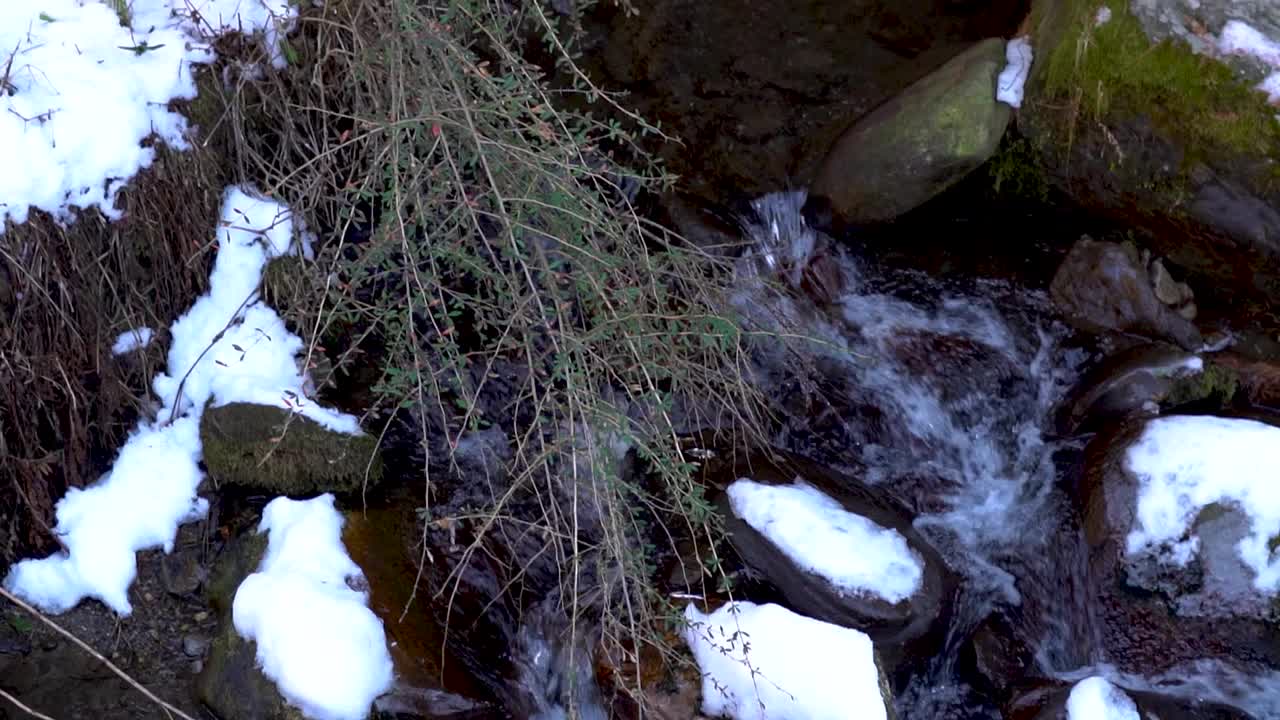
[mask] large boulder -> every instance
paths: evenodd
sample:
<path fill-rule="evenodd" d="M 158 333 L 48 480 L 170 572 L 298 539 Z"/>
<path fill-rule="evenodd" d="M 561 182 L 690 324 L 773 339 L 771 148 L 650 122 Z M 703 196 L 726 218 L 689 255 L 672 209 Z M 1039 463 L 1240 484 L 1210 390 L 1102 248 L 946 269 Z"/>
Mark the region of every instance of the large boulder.
<path fill-rule="evenodd" d="M 811 182 L 814 166 L 808 161 L 820 158 L 840 131 L 982 38 L 1010 35 L 1021 19 L 1023 4 L 1017 0 L 844 0 L 840 2 L 796 2 L 792 0 L 754 0 L 748 8 L 737 2 L 693 2 L 689 0 L 632 0 L 627 4 L 595 3 L 581 20 L 587 32 L 577 40 L 583 70 L 601 87 L 628 91 L 624 103 L 680 142 L 652 142 L 665 167 L 681 178 L 681 188 L 704 200 L 723 201 L 726 189 L 753 196 Z"/>
<path fill-rule="evenodd" d="M 202 417 L 200 431 L 203 448 L 203 459 L 209 474 L 216 482 L 253 488 L 277 495 L 301 495 L 326 492 L 347 493 L 375 483 L 381 478 L 382 465 L 375 438 L 367 435 L 350 435 L 333 432 L 305 417 L 276 407 L 243 403 L 207 408 Z"/>
<path fill-rule="evenodd" d="M 1145 481 L 1134 472 L 1134 458 L 1163 457 L 1179 448 L 1146 444 L 1138 455 L 1129 451 L 1145 439 L 1153 423 L 1167 423 L 1167 417 L 1126 426 L 1122 430 L 1098 434 L 1086 449 L 1085 470 L 1078 491 L 1082 506 L 1082 521 L 1088 546 L 1092 598 L 1104 647 L 1098 649 L 1118 671 L 1148 677 L 1193 675 L 1193 668 L 1217 667 L 1220 674 L 1245 677 L 1271 674 L 1280 664 L 1280 630 L 1274 622 L 1274 598 L 1254 586 L 1252 573 L 1239 556 L 1239 542 L 1249 531 L 1249 520 L 1235 504 L 1213 502 L 1196 513 L 1184 538 L 1172 545 L 1132 545 L 1143 536 L 1130 534 L 1145 527 L 1140 518 L 1166 518 L 1152 504 L 1139 516 L 1139 494 Z M 1178 468 L 1203 483 L 1211 470 L 1183 453 Z M 1227 698 L 1244 704 L 1249 698 Z"/>
<path fill-rule="evenodd" d="M 933 198 L 989 159 L 995 152 L 1012 114 L 1009 105 L 996 100 L 996 80 L 1006 63 L 1004 40 L 992 38 L 975 44 L 857 122 L 840 137 L 825 158 L 810 191 L 816 199 L 830 202 L 830 209 L 843 221 L 854 224 L 890 220 Z"/>
<path fill-rule="evenodd" d="M 1154 248 L 1210 287 L 1228 287 L 1258 301 L 1280 298 L 1280 186 L 1276 169 L 1280 156 L 1280 127 L 1266 94 L 1256 90 L 1257 76 L 1195 50 L 1213 47 L 1227 16 L 1253 18 L 1263 30 L 1280 22 L 1280 6 L 1252 0 L 1140 0 L 1132 4 L 1123 0 L 1106 0 L 1109 19 L 1102 23 L 1094 0 L 1034 0 L 1030 26 L 1036 58 L 1027 83 L 1027 98 L 1017 116 L 1018 128 L 1038 150 L 1046 179 L 1082 205 L 1144 233 Z"/>

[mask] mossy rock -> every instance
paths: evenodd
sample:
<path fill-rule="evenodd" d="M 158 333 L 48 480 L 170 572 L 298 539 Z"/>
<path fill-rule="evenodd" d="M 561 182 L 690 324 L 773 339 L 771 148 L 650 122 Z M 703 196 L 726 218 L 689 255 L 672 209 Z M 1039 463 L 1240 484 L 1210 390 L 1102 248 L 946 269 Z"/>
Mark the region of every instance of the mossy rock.
<path fill-rule="evenodd" d="M 280 495 L 303 495 L 326 492 L 345 493 L 364 487 L 367 469 L 369 486 L 375 484 L 382 476 L 382 465 L 375 438 L 364 434 L 355 436 L 333 432 L 303 416 L 270 406 L 236 403 L 205 410 L 201 423 L 204 462 L 211 477 L 217 482 L 257 489 Z"/>
<path fill-rule="evenodd" d="M 1049 181 L 1081 204 L 1145 232 L 1154 248 L 1194 275 L 1261 299 L 1280 299 L 1280 124 L 1266 97 L 1232 67 L 1196 53 L 1179 39 L 1152 42 L 1125 0 L 1034 0 L 1031 23 L 1036 58 L 1027 83 L 1027 99 L 1017 117 L 1018 128 L 1038 149 Z M 1111 11 L 1111 20 L 1099 25 L 1095 17 L 1103 6 Z"/>
<path fill-rule="evenodd" d="M 266 551 L 268 540 L 267 535 L 254 532 L 247 532 L 229 543 L 217 559 L 205 589 L 207 601 L 217 612 L 230 613 L 235 592 L 244 579 L 257 570 Z"/>
<path fill-rule="evenodd" d="M 842 135 L 825 158 L 810 193 L 830 203 L 830 209 L 847 223 L 888 221 L 928 201 L 987 161 L 995 152 L 1011 118 L 1009 106 L 995 100 L 997 78 L 1006 61 L 1004 41 L 993 38 L 979 42 L 858 121 Z"/>
<path fill-rule="evenodd" d="M 1170 392 L 1163 403 L 1164 407 L 1175 407 L 1186 404 L 1209 401 L 1222 408 L 1229 407 L 1240 388 L 1240 377 L 1236 370 L 1206 360 L 1202 371 L 1198 374 L 1181 377 L 1174 383 Z"/>
<path fill-rule="evenodd" d="M 222 720 L 302 720 L 304 716 L 300 709 L 288 705 L 272 681 L 264 675 L 257 665 L 255 643 L 242 638 L 237 634 L 228 611 L 223 617 L 219 631 L 211 644 L 205 664 L 196 681 L 197 698 Z"/>

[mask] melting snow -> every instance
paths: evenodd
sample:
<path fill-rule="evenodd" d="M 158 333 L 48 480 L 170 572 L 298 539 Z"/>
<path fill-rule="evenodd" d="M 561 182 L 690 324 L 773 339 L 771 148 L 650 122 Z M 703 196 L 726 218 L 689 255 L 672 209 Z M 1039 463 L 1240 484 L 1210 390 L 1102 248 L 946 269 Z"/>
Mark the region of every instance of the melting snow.
<path fill-rule="evenodd" d="M 1230 20 L 1224 26 L 1218 42 L 1218 52 L 1227 55 L 1243 55 L 1253 57 L 1272 69 L 1272 73 L 1259 85 L 1258 89 L 1267 93 L 1270 101 L 1274 103 L 1280 102 L 1280 42 L 1271 39 L 1255 28 L 1244 22 L 1237 20 Z"/>
<path fill-rule="evenodd" d="M 382 623 L 367 607 L 367 595 L 348 584 L 361 585 L 362 572 L 347 554 L 341 540 L 342 517 L 335 509 L 333 496 L 327 494 L 304 502 L 277 497 L 265 507 L 259 531 L 269 533 L 267 550 L 259 570 L 245 579 L 234 597 L 232 614 L 238 634 L 256 642 L 258 661 L 266 675 L 275 681 L 285 699 L 302 709 L 306 716 L 323 720 L 363 720 L 375 698 L 390 688 L 393 672 Z"/>
<path fill-rule="evenodd" d="M 920 589 L 923 572 L 921 561 L 899 533 L 846 510 L 835 500 L 808 484 L 770 485 L 743 478 L 731 484 L 727 491 L 733 512 L 772 542 L 798 567 L 826 578 L 841 592 L 849 594 L 875 594 L 892 604 L 907 599 Z"/>
<path fill-rule="evenodd" d="M 1067 720 L 1141 720 L 1134 702 L 1121 690 L 1103 678 L 1095 676 L 1078 682 L 1071 690 L 1067 704 Z"/>
<path fill-rule="evenodd" d="M 86 597 L 96 597 L 123 616 L 132 612 L 127 593 L 136 573 L 136 551 L 158 546 L 171 551 L 177 525 L 202 517 L 208 505 L 195 494 L 202 475 L 197 465 L 201 450 L 198 429 L 201 412 L 208 403 L 252 402 L 290 408 L 338 432 L 359 433 L 356 418 L 322 408 L 303 396 L 304 377 L 294 359 L 303 346 L 271 308 L 258 301 L 256 291 L 267 260 L 291 251 L 293 234 L 291 218 L 282 206 L 235 188 L 227 190 L 218 234 L 218 251 L 208 290 L 171 329 L 173 341 L 168 357 L 168 373 L 155 377 L 153 384 L 162 404 L 156 418 L 142 421 L 121 450 L 112 469 L 89 488 L 71 488 L 57 506 L 57 532 L 68 552 L 15 564 L 4 585 L 49 612 L 64 612 Z"/>
<path fill-rule="evenodd" d="M 102 3 L 79 0 L 46 0 L 36 3 L 14 1 L 0 2 L 0 148 L 4 148 L 7 166 L 23 171 L 0 173 L 0 234 L 8 221 L 24 223 L 33 208 L 44 210 L 63 223 L 74 220 L 73 208 L 98 208 L 111 220 L 121 217 L 114 200 L 125 182 L 154 160 L 155 150 L 141 144 L 150 135 L 173 148 L 186 149 L 186 119 L 168 109 L 169 101 L 196 96 L 191 64 L 210 62 L 214 56 L 205 41 L 217 33 L 240 29 L 264 32 L 279 63 L 278 30 L 293 16 L 286 0 L 204 0 L 132 0 L 130 10 L 133 27 L 124 27 L 113 9 Z"/>
<path fill-rule="evenodd" d="M 153 331 L 149 328 L 143 327 L 126 331 L 118 336 L 112 346 L 112 355 L 122 355 L 146 347 L 150 342 L 153 336 Z"/>
<path fill-rule="evenodd" d="M 1024 36 L 1009 40 L 1006 46 L 1006 56 L 1007 64 L 1000 74 L 997 81 L 997 100 L 1004 102 L 1015 108 L 1020 108 L 1024 93 L 1024 85 L 1031 67 L 1033 56 L 1032 49 L 1028 37 Z"/>
<path fill-rule="evenodd" d="M 704 714 L 743 720 L 780 720 L 799 717 L 811 720 L 842 720 L 853 717 L 863 720 L 882 720 L 887 717 L 871 640 L 861 632 L 804 617 L 779 606 L 738 602 L 724 606 L 710 614 L 704 614 L 691 605 L 686 608 L 687 627 L 683 633 L 703 674 L 702 694 Z"/>
<path fill-rule="evenodd" d="M 1273 592 L 1280 588 L 1280 562 L 1271 557 L 1270 542 L 1280 531 L 1280 428 L 1250 420 L 1197 416 L 1177 416 L 1150 420 L 1139 440 L 1127 451 L 1126 466 L 1141 480 L 1135 523 L 1126 541 L 1129 554 L 1158 549 L 1167 561 L 1184 564 L 1198 548 L 1198 538 L 1186 536 L 1201 509 L 1215 502 L 1237 506 L 1249 516 L 1251 532 L 1236 545 L 1240 559 L 1255 573 L 1254 586 L 1259 590 Z"/>

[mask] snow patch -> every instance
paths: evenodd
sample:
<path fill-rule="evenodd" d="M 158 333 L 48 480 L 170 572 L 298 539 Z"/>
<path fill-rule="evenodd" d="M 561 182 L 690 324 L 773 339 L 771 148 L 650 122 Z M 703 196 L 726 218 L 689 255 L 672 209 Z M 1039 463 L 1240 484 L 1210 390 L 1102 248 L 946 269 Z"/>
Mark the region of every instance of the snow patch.
<path fill-rule="evenodd" d="M 702 672 L 702 711 L 708 715 L 744 720 L 781 720 L 800 717 L 812 720 L 843 720 L 854 716 L 862 720 L 884 720 L 887 716 L 871 640 L 864 633 L 801 616 L 777 605 L 736 602 L 705 615 L 690 604 L 684 613 L 688 624 L 683 634 Z"/>
<path fill-rule="evenodd" d="M 4 148 L 8 167 L 22 170 L 0 174 L 0 234 L 8 222 L 25 223 L 32 208 L 46 211 L 61 223 L 75 220 L 75 209 L 97 208 L 110 220 L 122 217 L 114 202 L 123 184 L 155 160 L 155 149 L 141 145 L 149 136 L 175 149 L 187 149 L 187 119 L 168 108 L 170 101 L 196 97 L 191 65 L 215 59 L 209 43 L 213 36 L 233 30 L 265 33 L 275 64 L 282 64 L 280 33 L 294 17 L 287 0 L 134 0 L 129 4 L 132 27 L 122 26 L 116 12 L 105 3 L 79 0 L 43 0 L 38 3 L 0 2 L 0 74 L 5 82 L 0 91 L 0 148 Z"/>
<path fill-rule="evenodd" d="M 338 432 L 358 433 L 356 418 L 320 407 L 302 394 L 305 377 L 295 361 L 303 342 L 287 330 L 276 313 L 258 300 L 256 291 L 267 260 L 290 251 L 293 235 L 289 213 L 277 203 L 257 198 L 240 188 L 230 188 L 225 195 L 218 237 L 218 252 L 207 292 L 171 327 L 172 344 L 168 357 L 168 374 L 157 375 L 152 384 L 163 404 L 156 418 L 141 421 L 119 453 L 112 469 L 87 489 L 71 489 L 58 504 L 56 532 L 67 550 L 50 557 L 17 563 L 5 579 L 5 586 L 49 612 L 65 612 L 86 597 L 96 597 L 123 616 L 132 612 L 127 591 L 136 574 L 136 551 L 159 546 L 170 552 L 178 525 L 204 516 L 208 504 L 196 496 L 201 448 L 198 429 L 201 413 L 208 403 L 253 402 L 292 409 Z"/>
<path fill-rule="evenodd" d="M 320 720 L 364 720 L 374 699 L 391 688 L 393 670 L 382 623 L 367 606 L 367 593 L 352 587 L 363 586 L 363 572 L 349 557 L 341 541 L 343 519 L 334 506 L 334 496 L 327 494 L 305 501 L 276 498 L 265 507 L 259 531 L 268 533 L 268 546 L 259 570 L 245 579 L 234 596 L 232 611 L 234 625 L 240 636 L 256 642 L 258 662 L 266 675 L 276 682 L 284 699 L 300 708 L 306 716 Z"/>
<path fill-rule="evenodd" d="M 122 355 L 148 346 L 153 336 L 153 331 L 145 326 L 126 331 L 118 336 L 114 342 L 112 348 L 113 355 Z"/>
<path fill-rule="evenodd" d="M 1230 20 L 1223 27 L 1218 43 L 1218 52 L 1225 55 L 1242 55 L 1255 58 L 1274 70 L 1257 88 L 1267 93 L 1270 103 L 1280 103 L 1280 42 L 1273 40 L 1249 24 L 1239 20 Z"/>
<path fill-rule="evenodd" d="M 1095 27 L 1099 27 L 1110 21 L 1112 17 L 1112 11 L 1109 6 L 1103 5 L 1097 11 L 1095 15 L 1094 24 Z"/>
<path fill-rule="evenodd" d="M 845 509 L 840 503 L 803 481 L 790 485 L 767 485 L 742 477 L 730 485 L 727 491 L 732 511 L 776 546 L 798 567 L 826 578 L 842 593 L 851 595 L 874 594 L 892 604 L 913 596 L 922 586 L 923 564 L 901 534 Z"/>
<path fill-rule="evenodd" d="M 1280 531 L 1280 428 L 1251 420 L 1198 416 L 1177 416 L 1150 420 L 1137 442 L 1126 453 L 1126 466 L 1140 481 L 1135 522 L 1127 538 L 1127 553 L 1156 552 L 1167 562 L 1185 565 L 1199 548 L 1197 537 L 1186 537 L 1200 510 L 1215 502 L 1239 507 L 1250 519 L 1250 533 L 1237 544 L 1237 552 L 1243 563 L 1255 573 L 1254 585 L 1258 590 L 1273 593 L 1280 589 L 1280 562 L 1272 557 L 1270 542 Z"/>
<path fill-rule="evenodd" d="M 1121 690 L 1102 677 L 1094 676 L 1078 682 L 1071 690 L 1067 704 L 1067 720 L 1141 720 L 1135 703 Z"/>
<path fill-rule="evenodd" d="M 1029 73 L 1033 58 L 1032 48 L 1028 36 L 1022 36 L 1009 41 L 1006 46 L 1006 56 L 1007 64 L 998 77 L 996 99 L 1006 103 L 1015 108 L 1020 108 L 1024 94 L 1024 85 Z"/>

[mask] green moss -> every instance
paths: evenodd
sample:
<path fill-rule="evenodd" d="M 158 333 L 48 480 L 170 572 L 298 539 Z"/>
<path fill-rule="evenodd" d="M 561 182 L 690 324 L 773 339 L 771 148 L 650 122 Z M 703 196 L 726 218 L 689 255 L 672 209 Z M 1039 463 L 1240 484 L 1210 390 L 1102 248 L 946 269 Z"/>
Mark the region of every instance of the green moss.
<path fill-rule="evenodd" d="M 1031 142 L 1027 139 L 1006 134 L 996 154 L 987 164 L 987 170 L 992 182 L 992 188 L 996 194 L 1044 201 L 1048 198 L 1050 186 L 1041 163 L 1040 157 Z"/>
<path fill-rule="evenodd" d="M 275 494 L 298 495 L 326 492 L 355 492 L 364 486 L 367 471 L 370 487 L 381 479 L 382 468 L 375 438 L 365 434 L 354 436 L 332 432 L 300 415 L 293 415 L 279 408 L 246 404 L 232 404 L 206 410 L 202 417 L 200 432 L 203 445 L 203 459 L 211 477 L 217 482 L 265 490 Z M 310 399 L 296 397 L 287 400 L 292 403 L 310 403 Z"/>
<path fill-rule="evenodd" d="M 1066 110 L 1074 125 L 1146 116 L 1166 133 L 1184 140 L 1191 159 L 1226 154 L 1280 157 L 1280 124 L 1265 95 L 1238 76 L 1232 68 L 1216 60 L 1193 53 L 1184 42 L 1169 40 L 1152 44 L 1125 0 L 1044 0 L 1033 19 L 1040 31 L 1039 45 L 1053 49 L 1038 65 L 1033 82 L 1038 82 L 1043 103 Z M 1105 5 L 1112 11 L 1112 20 L 1095 28 L 1094 18 L 1099 8 Z"/>
<path fill-rule="evenodd" d="M 1202 373 L 1193 376 L 1180 379 L 1176 382 L 1165 400 L 1165 405 L 1170 407 L 1212 399 L 1223 405 L 1229 404 L 1239 389 L 1239 377 L 1237 372 L 1232 369 L 1209 363 L 1204 366 Z"/>

